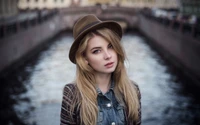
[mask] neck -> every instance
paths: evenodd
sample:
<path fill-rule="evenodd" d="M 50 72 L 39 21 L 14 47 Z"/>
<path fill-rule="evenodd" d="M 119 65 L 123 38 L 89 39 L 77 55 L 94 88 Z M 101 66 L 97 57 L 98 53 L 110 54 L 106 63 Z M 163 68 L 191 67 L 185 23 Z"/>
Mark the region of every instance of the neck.
<path fill-rule="evenodd" d="M 111 74 L 102 74 L 100 75 L 95 75 L 95 77 L 97 84 L 99 88 L 102 92 L 102 93 L 106 93 L 110 87 L 111 79 Z"/>

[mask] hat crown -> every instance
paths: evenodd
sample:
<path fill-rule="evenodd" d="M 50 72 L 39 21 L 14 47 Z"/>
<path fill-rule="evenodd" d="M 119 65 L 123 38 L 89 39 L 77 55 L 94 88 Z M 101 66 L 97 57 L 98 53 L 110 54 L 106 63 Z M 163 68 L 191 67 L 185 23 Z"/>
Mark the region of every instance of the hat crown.
<path fill-rule="evenodd" d="M 81 35 L 81 31 L 82 32 L 86 29 L 92 26 L 97 23 L 101 22 L 101 20 L 99 20 L 96 16 L 91 14 L 92 15 L 88 15 L 83 17 L 76 22 L 73 29 L 73 36 L 75 40 L 77 38 L 80 33 Z"/>
<path fill-rule="evenodd" d="M 71 61 L 72 62 L 76 64 L 76 61 L 75 56 L 78 48 L 81 41 L 87 33 L 91 32 L 98 29 L 105 28 L 109 29 L 115 33 L 121 38 L 122 38 L 122 27 L 117 22 L 113 21 L 102 21 L 98 19 L 95 15 L 91 14 L 88 15 L 83 17 L 82 17 L 79 19 L 77 21 L 74 25 L 73 28 L 73 33 L 74 41 L 70 49 L 69 54 L 69 58 Z"/>

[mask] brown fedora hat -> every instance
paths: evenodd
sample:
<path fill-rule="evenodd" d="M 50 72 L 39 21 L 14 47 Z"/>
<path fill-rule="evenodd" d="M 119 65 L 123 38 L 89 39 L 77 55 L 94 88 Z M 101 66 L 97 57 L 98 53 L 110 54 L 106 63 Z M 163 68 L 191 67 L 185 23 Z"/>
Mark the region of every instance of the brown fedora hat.
<path fill-rule="evenodd" d="M 73 28 L 73 33 L 74 41 L 70 49 L 69 54 L 69 58 L 71 61 L 72 62 L 76 64 L 75 58 L 76 52 L 78 48 L 81 41 L 85 35 L 91 31 L 105 27 L 110 29 L 119 35 L 120 39 L 122 36 L 122 31 L 123 33 L 121 26 L 117 22 L 113 21 L 102 21 L 98 19 L 95 15 L 89 14 L 91 15 L 88 15 L 84 16 L 79 19 L 78 20 L 75 24 Z"/>

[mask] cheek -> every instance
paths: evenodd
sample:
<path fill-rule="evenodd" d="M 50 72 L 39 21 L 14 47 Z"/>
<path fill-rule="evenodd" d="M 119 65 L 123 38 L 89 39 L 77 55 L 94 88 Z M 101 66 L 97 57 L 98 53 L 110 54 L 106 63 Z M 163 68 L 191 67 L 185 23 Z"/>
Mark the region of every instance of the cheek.
<path fill-rule="evenodd" d="M 113 56 L 117 61 L 118 59 L 118 57 L 116 52 L 114 50 L 113 55 Z"/>
<path fill-rule="evenodd" d="M 115 57 L 116 55 L 116 61 L 118 61 L 118 57 L 116 53 Z"/>
<path fill-rule="evenodd" d="M 99 63 L 100 62 L 100 58 L 96 56 L 88 56 L 88 59 L 87 57 L 88 64 L 93 65 L 95 65 Z"/>
<path fill-rule="evenodd" d="M 101 66 L 100 62 L 102 62 L 100 60 L 96 60 L 92 59 L 94 60 L 88 60 L 88 63 L 92 69 L 96 70 Z"/>

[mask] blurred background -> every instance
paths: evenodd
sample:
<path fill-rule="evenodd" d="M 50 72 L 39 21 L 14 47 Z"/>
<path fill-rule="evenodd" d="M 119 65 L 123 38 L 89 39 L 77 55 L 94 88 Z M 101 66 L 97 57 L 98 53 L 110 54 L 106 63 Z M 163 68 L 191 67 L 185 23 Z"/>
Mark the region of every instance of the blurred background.
<path fill-rule="evenodd" d="M 120 23 L 123 28 L 124 34 L 121 42 L 125 49 L 127 55 L 126 66 L 129 77 L 139 85 L 142 96 L 142 125 L 200 125 L 200 101 L 199 97 L 200 81 L 200 0 L 0 0 L 0 97 L 0 125 L 58 125 L 60 121 L 60 112 L 62 97 L 63 87 L 75 79 L 76 66 L 69 61 L 68 56 L 69 49 L 73 41 L 72 30 L 74 23 L 80 17 L 87 14 L 94 14 L 102 20 L 114 20 Z"/>

